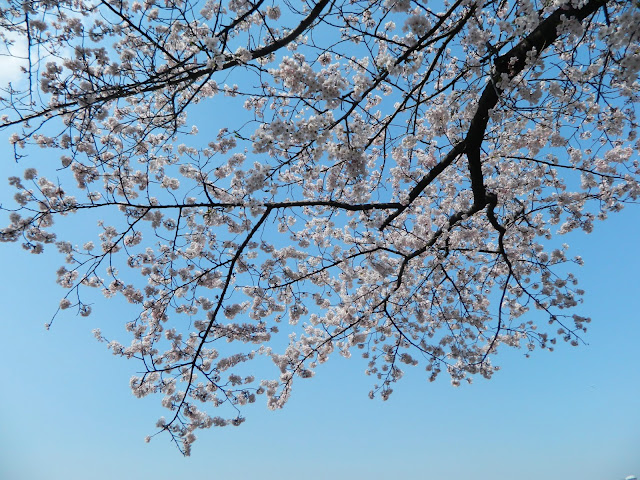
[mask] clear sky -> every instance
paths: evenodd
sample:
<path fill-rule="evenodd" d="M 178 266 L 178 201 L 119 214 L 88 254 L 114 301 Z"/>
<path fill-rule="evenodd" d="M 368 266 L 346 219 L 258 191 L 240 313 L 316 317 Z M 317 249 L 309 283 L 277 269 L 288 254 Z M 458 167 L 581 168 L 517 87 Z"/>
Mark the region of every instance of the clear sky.
<path fill-rule="evenodd" d="M 247 422 L 241 426 L 199 432 L 191 458 L 183 458 L 165 436 L 156 437 L 147 445 L 143 437 L 154 432 L 155 419 L 164 414 L 157 398 L 136 399 L 130 392 L 127 381 L 139 366 L 112 356 L 91 334 L 92 328 L 123 324 L 134 313 L 130 306 L 102 300 L 90 318 L 61 315 L 48 333 L 42 326 L 51 318 L 64 291 L 55 284 L 55 270 L 60 264 L 57 255 L 32 256 L 15 245 L 0 244 L 2 323 L 3 359 L 0 365 L 3 393 L 0 397 L 0 478 L 20 480 L 70 479 L 186 478 L 199 475 L 208 478 L 390 478 L 564 479 L 617 480 L 640 472 L 640 364 L 638 360 L 640 333 L 639 241 L 640 209 L 635 205 L 599 224 L 591 235 L 576 234 L 564 239 L 587 263 L 578 273 L 587 294 L 580 312 L 594 317 L 584 347 L 563 346 L 553 353 L 537 351 L 527 360 L 522 351 L 503 351 L 498 358 L 503 368 L 489 381 L 480 379 L 470 386 L 451 387 L 445 377 L 430 385 L 420 370 L 409 369 L 388 402 L 367 399 L 371 378 L 365 376 L 363 360 L 334 358 L 312 380 L 300 381 L 286 409 L 272 413 L 260 402 L 245 411 Z M 0 170 L 3 178 L 22 169 L 4 154 Z M 0 189 L 1 202 L 7 205 L 10 189 Z"/>
<path fill-rule="evenodd" d="M 156 436 L 146 445 L 144 437 L 155 432 L 156 418 L 166 414 L 157 396 L 138 400 L 130 392 L 128 381 L 140 366 L 113 356 L 90 332 L 95 328 L 120 328 L 137 313 L 136 306 L 103 299 L 94 306 L 94 314 L 87 319 L 70 313 L 59 316 L 49 332 L 44 329 L 65 292 L 55 284 L 55 271 L 63 261 L 51 248 L 49 254 L 34 256 L 22 251 L 19 245 L 0 244 L 0 287 L 2 356 L 0 363 L 0 479 L 15 480 L 65 479 L 80 480 L 207 478 L 266 479 L 376 479 L 399 478 L 419 479 L 538 480 L 622 480 L 629 475 L 640 475 L 640 219 L 640 206 L 634 205 L 597 226 L 591 235 L 575 233 L 561 239 L 572 246 L 570 254 L 583 256 L 586 265 L 577 271 L 586 301 L 574 312 L 594 318 L 582 347 L 559 346 L 555 353 L 535 351 L 528 360 L 523 351 L 503 350 L 495 360 L 503 367 L 489 382 L 478 378 L 474 384 L 453 388 L 444 374 L 431 384 L 420 367 L 409 367 L 387 402 L 367 398 L 373 379 L 364 375 L 366 364 L 359 357 L 346 360 L 336 355 L 310 380 L 299 380 L 284 411 L 268 412 L 263 398 L 242 412 L 248 419 L 241 427 L 200 431 L 190 458 L 183 458 L 167 436 Z M 13 193 L 3 178 L 21 174 L 27 164 L 15 165 L 2 132 L 0 146 L 0 204 L 11 205 Z M 28 167 L 56 160 L 53 152 L 33 150 Z M 0 63 L 0 82 L 8 75 Z"/>

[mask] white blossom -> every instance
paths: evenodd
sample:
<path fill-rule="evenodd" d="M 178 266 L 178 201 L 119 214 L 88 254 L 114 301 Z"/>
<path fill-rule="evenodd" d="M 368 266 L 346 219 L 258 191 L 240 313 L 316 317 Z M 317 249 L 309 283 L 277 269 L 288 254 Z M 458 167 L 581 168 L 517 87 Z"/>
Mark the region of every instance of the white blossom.
<path fill-rule="evenodd" d="M 55 280 L 65 291 L 58 312 L 90 317 L 94 300 L 87 289 L 129 303 L 121 339 L 109 339 L 97 328 L 93 333 L 114 355 L 142 363 L 129 385 L 137 398 L 155 394 L 169 414 L 155 425 L 189 454 L 199 429 L 240 425 L 245 419 L 237 412 L 263 394 L 269 409 L 282 408 L 293 393 L 293 384 L 314 377 L 316 367 L 338 356 L 362 355 L 372 384 L 370 396 L 388 400 L 407 369 L 418 366 L 430 381 L 447 374 L 454 386 L 497 373 L 496 353 L 509 348 L 552 350 L 559 340 L 579 346 L 590 319 L 573 313 L 584 294 L 572 269 L 584 263 L 566 244 L 558 248 L 552 238 L 574 230 L 591 231 L 595 224 L 640 198 L 637 110 L 640 88 L 640 10 L 631 2 L 566 1 L 456 2 L 441 4 L 403 0 L 312 2 L 307 6 L 230 0 L 174 1 L 90 2 L 63 0 L 57 3 L 26 1 L 24 10 L 0 5 L 5 44 L 11 37 L 30 44 L 30 53 L 47 52 L 0 99 L 0 121 L 24 173 L 9 179 L 10 199 L 1 203 L 6 214 L 0 242 L 19 242 L 34 255 L 56 249 L 63 261 Z M 42 159 L 28 153 L 34 148 L 49 150 Z"/>

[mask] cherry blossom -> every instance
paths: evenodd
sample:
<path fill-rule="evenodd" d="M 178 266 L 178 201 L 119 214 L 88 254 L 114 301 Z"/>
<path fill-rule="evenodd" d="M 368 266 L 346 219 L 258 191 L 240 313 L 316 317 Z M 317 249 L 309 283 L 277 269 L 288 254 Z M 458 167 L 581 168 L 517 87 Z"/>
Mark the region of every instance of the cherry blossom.
<path fill-rule="evenodd" d="M 0 7 L 0 42 L 24 69 L 19 81 L 2 86 L 0 123 L 25 174 L 9 178 L 15 201 L 1 205 L 6 217 L 0 240 L 21 243 L 28 252 L 39 255 L 54 248 L 65 258 L 56 278 L 63 291 L 58 309 L 99 317 L 100 305 L 87 300 L 91 289 L 132 304 L 118 340 L 101 327 L 93 333 L 114 355 L 137 360 L 140 367 L 129 383 L 135 396 L 157 395 L 169 414 L 157 422 L 158 433 L 166 431 L 187 455 L 199 429 L 243 423 L 243 407 L 263 397 L 272 410 L 285 406 L 296 380 L 312 378 L 318 366 L 336 355 L 362 357 L 372 385 L 369 395 L 387 400 L 406 369 L 420 367 L 431 381 L 446 373 L 454 386 L 496 373 L 496 354 L 507 347 L 552 350 L 559 340 L 579 346 L 590 319 L 573 313 L 583 294 L 573 268 L 583 264 L 558 235 L 592 227 L 640 196 L 636 107 L 640 90 L 640 7 L 623 0 L 465 0 L 449 1 L 378 0 L 277 2 L 260 0 L 40 0 L 10 0 Z M 77 218 L 85 228 L 67 228 Z"/>

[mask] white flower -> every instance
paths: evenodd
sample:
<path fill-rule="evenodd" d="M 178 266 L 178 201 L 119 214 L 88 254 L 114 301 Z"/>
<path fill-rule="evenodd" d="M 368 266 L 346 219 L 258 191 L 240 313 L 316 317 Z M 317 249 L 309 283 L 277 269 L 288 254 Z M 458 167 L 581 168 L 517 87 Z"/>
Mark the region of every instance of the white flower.
<path fill-rule="evenodd" d="M 25 170 L 24 175 L 24 179 L 27 180 L 32 180 L 36 178 L 37 176 L 37 170 L 34 168 L 29 168 Z"/>
<path fill-rule="evenodd" d="M 279 19 L 281 15 L 281 11 L 279 6 L 274 6 L 276 7 L 268 7 L 266 10 L 267 17 L 272 20 L 277 20 Z"/>
<path fill-rule="evenodd" d="M 235 58 L 241 63 L 247 63 L 252 59 L 252 55 L 251 52 L 246 49 L 242 47 L 240 47 L 236 50 L 235 54 Z"/>

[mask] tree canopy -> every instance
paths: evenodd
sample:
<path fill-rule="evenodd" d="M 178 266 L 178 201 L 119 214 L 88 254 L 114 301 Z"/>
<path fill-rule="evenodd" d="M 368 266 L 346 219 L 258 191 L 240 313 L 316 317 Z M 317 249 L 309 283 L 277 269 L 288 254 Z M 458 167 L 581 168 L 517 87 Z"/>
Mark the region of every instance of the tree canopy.
<path fill-rule="evenodd" d="M 590 319 L 571 313 L 583 294 L 570 267 L 583 263 L 554 237 L 578 229 L 586 231 L 640 195 L 636 109 L 640 90 L 640 9 L 636 2 L 607 0 L 321 0 L 317 1 L 81 0 L 11 0 L 0 8 L 0 32 L 5 54 L 19 60 L 24 73 L 0 91 L 1 127 L 10 132 L 16 160 L 27 165 L 23 176 L 8 179 L 16 192 L 14 205 L 2 205 L 9 225 L 0 231 L 2 242 L 18 242 L 35 255 L 53 246 L 66 257 L 56 279 L 66 292 L 58 307 L 90 316 L 89 289 L 133 303 L 125 344 L 94 331 L 116 355 L 138 360 L 143 371 L 129 382 L 136 397 L 158 393 L 169 413 L 156 424 L 188 455 L 197 429 L 243 423 L 242 406 L 264 395 L 270 408 L 281 408 L 290 396 L 295 378 L 308 378 L 333 355 L 362 355 L 372 378 L 371 395 L 387 399 L 406 368 L 420 366 L 430 380 L 446 372 L 455 386 L 478 375 L 488 378 L 499 368 L 491 362 L 503 347 L 552 349 L 558 340 L 578 345 Z M 58 153 L 55 162 L 36 159 L 35 145 Z M 68 216 L 81 218 L 84 228 L 64 227 Z M 264 368 L 260 359 L 272 360 L 275 370 Z"/>

